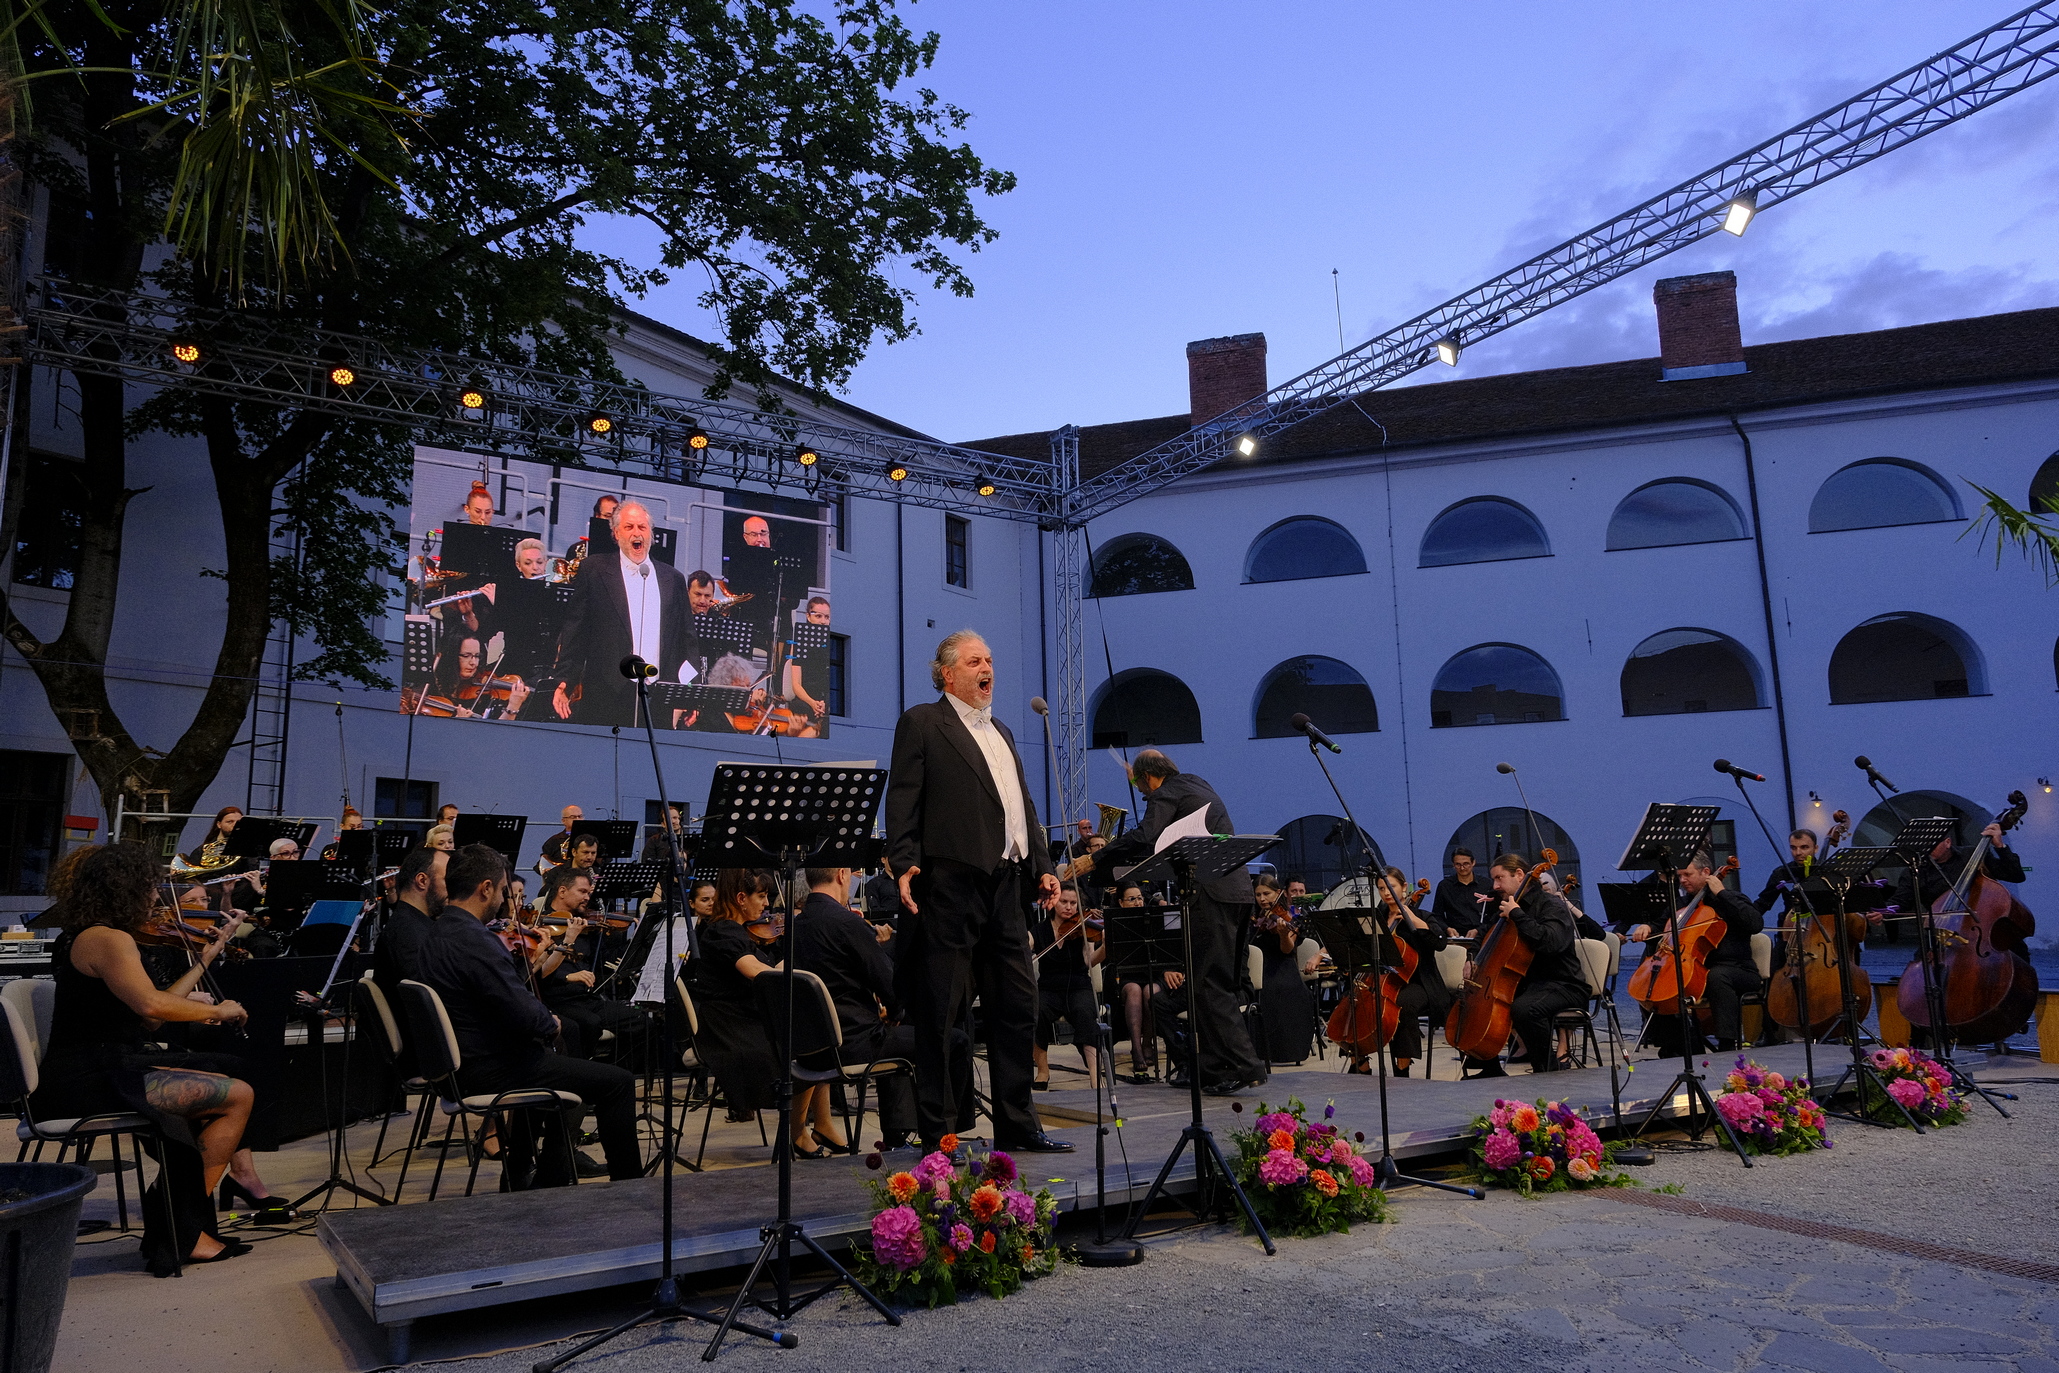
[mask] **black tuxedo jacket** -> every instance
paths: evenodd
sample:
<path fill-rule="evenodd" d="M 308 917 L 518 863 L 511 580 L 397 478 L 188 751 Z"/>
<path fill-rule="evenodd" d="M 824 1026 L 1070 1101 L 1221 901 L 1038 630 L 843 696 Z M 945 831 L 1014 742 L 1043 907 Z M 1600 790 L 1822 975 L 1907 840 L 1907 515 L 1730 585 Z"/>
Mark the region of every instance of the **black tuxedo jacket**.
<path fill-rule="evenodd" d="M 1115 869 L 1136 866 L 1149 858 L 1161 833 L 1171 823 L 1206 807 L 1208 831 L 1215 834 L 1235 834 L 1228 811 L 1209 783 L 1194 774 L 1181 773 L 1165 780 L 1150 796 L 1140 824 L 1104 848 L 1096 858 L 1094 873 L 1110 882 Z M 1250 878 L 1241 868 L 1199 883 L 1199 891 L 1217 901 L 1232 905 L 1250 905 L 1256 902 Z"/>
<path fill-rule="evenodd" d="M 1005 841 L 1003 804 L 985 756 L 949 701 L 942 699 L 908 709 L 897 722 L 885 808 L 887 858 L 896 874 L 940 858 L 962 863 L 989 873 L 1001 864 Z M 992 722 L 1015 756 L 1015 781 L 1021 789 L 1027 829 L 1027 860 L 1034 876 L 1055 871 L 1012 734 L 997 716 Z"/>
<path fill-rule="evenodd" d="M 612 547 L 584 562 L 572 583 L 574 591 L 557 643 L 557 671 L 570 687 L 583 686 L 582 698 L 574 705 L 573 720 L 582 723 L 620 725 L 635 724 L 635 687 L 620 673 L 619 664 L 633 649 L 628 601 L 623 583 L 619 553 Z M 663 680 L 671 680 L 686 652 L 689 628 L 688 600 L 685 577 L 674 567 L 651 559 L 652 581 L 659 597 L 660 643 L 656 664 Z"/>

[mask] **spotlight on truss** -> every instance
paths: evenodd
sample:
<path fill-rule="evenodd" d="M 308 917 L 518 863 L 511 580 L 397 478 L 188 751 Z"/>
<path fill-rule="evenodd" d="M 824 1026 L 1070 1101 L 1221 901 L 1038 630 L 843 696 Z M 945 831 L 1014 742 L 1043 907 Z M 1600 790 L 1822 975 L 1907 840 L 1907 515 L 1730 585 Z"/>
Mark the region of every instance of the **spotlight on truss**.
<path fill-rule="evenodd" d="M 1728 202 L 1724 208 L 1722 229 L 1734 236 L 1741 236 L 1756 215 L 1758 198 L 1756 190 L 1745 190 Z"/>
<path fill-rule="evenodd" d="M 1462 353 L 1462 347 L 1456 335 L 1448 335 L 1437 340 L 1434 346 L 1438 360 L 1448 366 L 1456 366 Z"/>

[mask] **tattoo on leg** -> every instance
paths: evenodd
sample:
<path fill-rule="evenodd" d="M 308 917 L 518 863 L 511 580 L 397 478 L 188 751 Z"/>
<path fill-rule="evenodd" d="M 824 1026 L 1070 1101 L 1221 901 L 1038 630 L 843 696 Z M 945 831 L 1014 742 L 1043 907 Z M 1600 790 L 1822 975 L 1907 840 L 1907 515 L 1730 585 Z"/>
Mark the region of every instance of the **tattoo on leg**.
<path fill-rule="evenodd" d="M 153 1069 L 145 1077 L 146 1097 L 152 1106 L 171 1115 L 190 1118 L 219 1110 L 228 1103 L 234 1079 L 223 1075 L 176 1069 Z"/>

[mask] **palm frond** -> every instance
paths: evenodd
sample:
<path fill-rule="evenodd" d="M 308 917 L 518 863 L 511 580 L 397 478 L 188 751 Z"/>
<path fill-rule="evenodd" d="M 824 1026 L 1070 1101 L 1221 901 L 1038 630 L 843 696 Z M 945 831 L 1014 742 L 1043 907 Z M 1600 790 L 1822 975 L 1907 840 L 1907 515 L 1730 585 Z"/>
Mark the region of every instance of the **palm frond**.
<path fill-rule="evenodd" d="M 2003 496 L 1976 483 L 1968 482 L 1983 498 L 1983 512 L 1961 537 L 1976 536 L 1979 546 L 1984 550 L 1990 537 L 1994 540 L 1996 564 L 2000 566 L 2006 551 L 2013 548 L 2042 570 L 2048 587 L 2059 586 L 2059 500 L 2045 498 L 2045 512 L 2027 511 L 2017 507 Z"/>

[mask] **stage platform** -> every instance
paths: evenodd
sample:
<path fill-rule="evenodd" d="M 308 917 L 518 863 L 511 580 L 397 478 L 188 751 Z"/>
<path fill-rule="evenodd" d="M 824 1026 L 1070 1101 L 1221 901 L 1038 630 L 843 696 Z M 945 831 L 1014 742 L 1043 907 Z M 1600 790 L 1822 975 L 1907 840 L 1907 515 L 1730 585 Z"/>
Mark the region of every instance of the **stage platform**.
<path fill-rule="evenodd" d="M 322 1216 L 316 1234 L 336 1266 L 337 1278 L 387 1333 L 392 1362 L 406 1362 L 412 1322 L 445 1313 L 654 1279 L 659 1271 L 659 1179 L 518 1193 L 450 1197 L 431 1203 L 337 1211 Z M 1595 1068 L 1534 1078 L 1525 1073 L 1471 1082 L 1413 1078 L 1388 1084 L 1394 1153 L 1404 1159 L 1454 1155 L 1464 1147 L 1470 1121 L 1499 1098 L 1561 1097 L 1589 1111 L 1599 1128 L 1611 1123 L 1610 1072 Z M 767 1167 L 675 1174 L 675 1267 L 686 1274 L 748 1263 L 775 1208 L 774 1173 Z M 1333 1098 L 1341 1130 L 1366 1133 L 1369 1148 L 1377 1149 L 1379 1121 L 1375 1079 L 1337 1072 L 1334 1061 L 1276 1072 L 1268 1086 L 1232 1099 L 1204 1098 L 1207 1120 L 1228 1152 L 1228 1133 L 1248 1124 L 1259 1101 L 1277 1105 L 1296 1095 L 1316 1114 Z M 1165 1086 L 1121 1086 L 1121 1137 L 1110 1136 L 1108 1197 L 1112 1206 L 1143 1196 L 1188 1119 L 1188 1094 Z M 1091 1208 L 1094 1198 L 1093 1093 L 1079 1088 L 1037 1094 L 1048 1130 L 1079 1145 L 1073 1155 L 1020 1157 L 1025 1178 L 1054 1192 L 1062 1212 Z M 862 1156 L 794 1165 L 794 1210 L 815 1238 L 833 1248 L 864 1232 L 870 1210 Z M 1678 1060 L 1644 1060 L 1623 1078 L 1623 1117 L 1633 1127 L 1677 1072 Z M 1790 1045 L 1754 1049 L 1753 1058 L 1790 1075 L 1803 1072 L 1802 1048 Z M 1170 1180 L 1176 1191 L 1191 1190 L 1195 1173 L 1191 1150 L 1184 1153 Z M 1842 1052 L 1819 1045 L 1816 1064 L 1825 1081 L 1834 1080 Z M 917 1155 L 910 1149 L 887 1155 L 887 1169 L 911 1166 Z M 1709 1074 L 1719 1082 L 1731 1056 L 1709 1055 Z M 1668 1113 L 1684 1108 L 1684 1095 L 1675 1095 Z"/>

